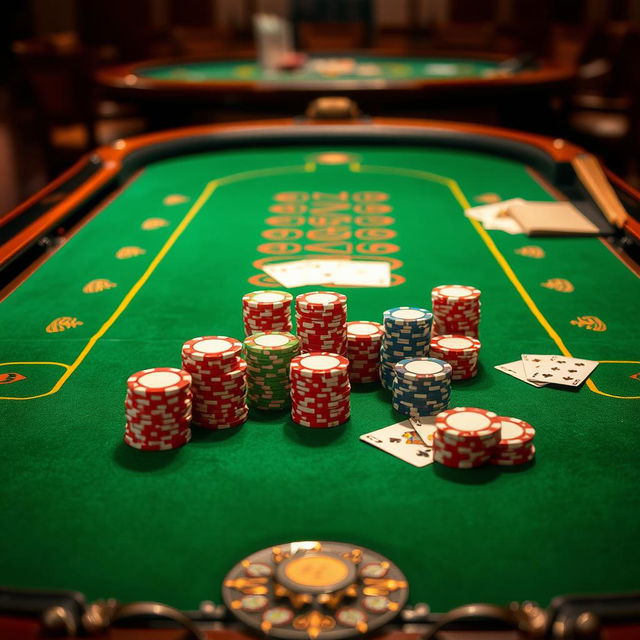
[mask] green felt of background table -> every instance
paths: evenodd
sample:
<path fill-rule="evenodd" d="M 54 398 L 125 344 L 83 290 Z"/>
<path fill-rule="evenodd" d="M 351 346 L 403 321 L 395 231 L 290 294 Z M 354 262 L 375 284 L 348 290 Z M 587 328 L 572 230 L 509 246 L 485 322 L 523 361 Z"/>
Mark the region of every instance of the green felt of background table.
<path fill-rule="evenodd" d="M 358 75 L 354 73 L 337 76 L 325 76 L 311 70 L 304 70 L 271 74 L 265 73 L 258 64 L 252 61 L 232 60 L 210 60 L 187 62 L 177 65 L 169 65 L 141 67 L 135 73 L 145 78 L 183 82 L 248 81 L 276 81 L 280 83 L 307 81 L 325 81 L 329 83 L 347 80 L 355 80 L 365 82 L 377 79 L 392 81 L 476 77 L 482 77 L 488 72 L 494 71 L 499 67 L 496 61 L 468 58 L 392 58 L 381 56 L 355 56 L 356 64 L 375 64 L 380 68 L 381 74 L 369 76 Z M 451 72 L 445 72 L 446 67 L 451 67 Z"/>
<path fill-rule="evenodd" d="M 224 573 L 243 556 L 268 545 L 302 539 L 340 540 L 373 548 L 399 564 L 411 582 L 411 602 L 427 601 L 438 611 L 471 601 L 539 600 L 544 605 L 558 593 L 617 591 L 637 588 L 640 575 L 638 471 L 638 400 L 613 398 L 584 387 L 577 391 L 535 389 L 492 368 L 528 353 L 556 353 L 559 349 L 496 258 L 503 258 L 538 310 L 574 355 L 601 360 L 639 361 L 638 278 L 598 239 L 532 239 L 490 231 L 490 243 L 464 215 L 452 189 L 470 201 L 489 191 L 506 198 L 550 199 L 546 191 L 517 162 L 469 152 L 368 146 L 343 150 L 360 155 L 361 166 L 304 165 L 321 148 L 245 149 L 165 160 L 147 167 L 1 305 L 0 362 L 0 373 L 19 372 L 28 379 L 0 387 L 1 396 L 45 393 L 64 370 L 51 362 L 77 366 L 57 393 L 30 400 L 0 400 L 0 502 L 3 538 L 0 581 L 11 586 L 78 589 L 90 597 L 155 600 L 191 608 L 204 599 L 218 599 Z M 241 295 L 248 290 L 273 193 L 287 191 L 384 190 L 390 194 L 405 284 L 389 289 L 348 289 L 350 319 L 380 320 L 383 309 L 400 305 L 428 306 L 431 287 L 446 283 L 473 284 L 483 291 L 481 371 L 475 380 L 455 383 L 451 404 L 483 407 L 530 421 L 538 429 L 536 463 L 521 470 L 450 471 L 435 464 L 419 470 L 360 442 L 359 435 L 397 421 L 386 394 L 374 386 L 353 390 L 351 422 L 341 428 L 321 432 L 295 427 L 283 413 L 254 415 L 241 429 L 218 433 L 195 431 L 192 444 L 176 452 L 144 454 L 122 444 L 124 381 L 131 372 L 153 366 L 179 366 L 181 343 L 202 334 L 242 335 Z M 600 391 L 615 396 L 640 396 L 640 382 L 632 377 L 640 364 L 601 364 L 593 378 Z M 84 324 L 60 333 L 45 333 L 45 326 L 62 315 L 77 318 Z M 590 331 L 570 322 L 587 314 L 606 322 L 607 332 Z M 84 284 L 105 277 L 118 286 L 98 293 L 82 294 Z M 576 291 L 566 293 L 540 286 L 550 278 L 569 279 Z M 125 245 L 144 248 L 145 254 L 119 261 L 114 254 Z M 543 248 L 545 258 L 534 258 L 515 252 L 528 244 Z M 170 225 L 144 231 L 142 221 L 157 216 Z M 183 194 L 188 200 L 168 207 L 162 203 L 167 194 Z M 212 191 L 207 184 L 234 174 Z M 442 183 L 421 171 L 456 180 Z"/>

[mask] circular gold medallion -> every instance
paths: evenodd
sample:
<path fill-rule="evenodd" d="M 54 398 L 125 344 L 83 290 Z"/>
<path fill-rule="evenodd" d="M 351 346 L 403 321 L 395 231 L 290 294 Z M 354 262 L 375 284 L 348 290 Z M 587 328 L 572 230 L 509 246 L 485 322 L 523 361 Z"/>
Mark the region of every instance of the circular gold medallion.
<path fill-rule="evenodd" d="M 289 580 L 303 587 L 329 587 L 345 580 L 349 574 L 349 569 L 345 561 L 333 556 L 323 555 L 311 555 L 294 558 L 286 565 L 284 573 Z"/>

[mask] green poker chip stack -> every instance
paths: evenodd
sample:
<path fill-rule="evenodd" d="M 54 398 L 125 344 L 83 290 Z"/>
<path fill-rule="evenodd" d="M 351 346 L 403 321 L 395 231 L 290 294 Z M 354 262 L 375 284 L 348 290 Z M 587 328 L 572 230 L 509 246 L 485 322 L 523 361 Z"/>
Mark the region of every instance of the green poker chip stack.
<path fill-rule="evenodd" d="M 291 359 L 299 353 L 299 339 L 291 333 L 271 331 L 255 333 L 247 337 L 244 342 L 244 357 L 247 363 L 248 394 L 247 401 L 252 408 L 263 410 L 281 410 L 287 408 L 290 404 L 290 389 L 289 370 Z"/>

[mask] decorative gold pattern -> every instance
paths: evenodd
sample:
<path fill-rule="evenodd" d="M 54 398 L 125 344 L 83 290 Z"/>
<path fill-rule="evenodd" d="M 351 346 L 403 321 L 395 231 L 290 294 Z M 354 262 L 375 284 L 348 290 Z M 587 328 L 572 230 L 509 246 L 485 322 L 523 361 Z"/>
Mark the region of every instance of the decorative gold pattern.
<path fill-rule="evenodd" d="M 74 317 L 63 316 L 55 319 L 48 325 L 45 329 L 47 333 L 55 333 L 62 332 L 66 330 L 76 328 L 84 324 L 83 322 Z"/>
<path fill-rule="evenodd" d="M 572 283 L 565 279 L 557 278 L 553 278 L 541 283 L 541 286 L 550 289 L 560 292 L 567 293 L 572 293 L 575 289 Z"/>
<path fill-rule="evenodd" d="M 394 591 L 401 589 L 405 589 L 409 586 L 406 581 L 399 581 L 394 579 L 380 578 L 365 578 L 363 582 L 366 586 L 362 591 L 364 595 L 377 596 L 385 596 Z"/>
<path fill-rule="evenodd" d="M 190 199 L 184 195 L 178 194 L 171 194 L 166 196 L 163 200 L 163 204 L 167 206 L 171 206 L 180 204 L 188 201 Z"/>
<path fill-rule="evenodd" d="M 146 250 L 136 246 L 127 246 L 123 247 L 116 252 L 116 258 L 121 259 L 127 259 L 139 256 L 145 254 Z"/>
<path fill-rule="evenodd" d="M 142 223 L 141 228 L 144 230 L 153 230 L 164 227 L 168 226 L 170 224 L 168 220 L 161 218 L 148 218 Z"/>
<path fill-rule="evenodd" d="M 497 194 L 493 193 L 487 193 L 478 195 L 474 198 L 476 201 L 488 204 L 499 202 L 503 199 Z"/>
<path fill-rule="evenodd" d="M 308 636 L 313 640 L 319 636 L 322 631 L 329 631 L 335 627 L 335 621 L 332 617 L 324 615 L 317 611 L 313 610 L 305 614 L 298 617 L 292 622 L 295 629 L 307 631 Z"/>
<path fill-rule="evenodd" d="M 545 252 L 541 247 L 537 246 L 525 246 L 515 250 L 515 253 L 523 256 L 531 258 L 540 259 L 545 257 Z"/>
<path fill-rule="evenodd" d="M 570 321 L 571 324 L 587 330 L 598 332 L 605 332 L 607 328 L 606 324 L 599 318 L 595 316 L 582 316 Z"/>
<path fill-rule="evenodd" d="M 95 279 L 85 284 L 82 289 L 83 293 L 88 294 L 101 292 L 110 289 L 115 288 L 117 284 L 107 279 Z"/>
<path fill-rule="evenodd" d="M 640 380 L 640 372 L 633 374 L 630 376 L 631 379 Z"/>
<path fill-rule="evenodd" d="M 266 585 L 269 579 L 265 577 L 250 578 L 248 577 L 243 577 L 225 581 L 224 585 L 230 588 L 236 589 L 246 595 L 265 595 L 268 591 Z"/>

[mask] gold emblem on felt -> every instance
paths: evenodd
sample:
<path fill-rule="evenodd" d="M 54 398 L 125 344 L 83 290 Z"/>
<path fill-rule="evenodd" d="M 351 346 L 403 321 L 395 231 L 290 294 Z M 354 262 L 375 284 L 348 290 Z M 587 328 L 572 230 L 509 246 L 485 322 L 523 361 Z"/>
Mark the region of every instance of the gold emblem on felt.
<path fill-rule="evenodd" d="M 537 246 L 525 246 L 515 250 L 515 253 L 523 256 L 531 258 L 540 259 L 545 257 L 545 252 L 541 247 Z"/>
<path fill-rule="evenodd" d="M 161 218 L 149 218 L 144 221 L 140 227 L 144 230 L 153 230 L 167 226 L 170 224 L 168 220 Z"/>
<path fill-rule="evenodd" d="M 94 279 L 83 286 L 82 290 L 84 294 L 98 293 L 110 289 L 115 288 L 117 284 L 107 279 Z"/>
<path fill-rule="evenodd" d="M 48 325 L 45 329 L 47 333 L 55 333 L 62 332 L 67 330 L 76 328 L 84 324 L 83 322 L 74 317 L 63 316 L 55 319 Z"/>
<path fill-rule="evenodd" d="M 493 193 L 487 193 L 478 195 L 474 198 L 476 201 L 488 204 L 499 202 L 503 199 L 497 194 Z"/>
<path fill-rule="evenodd" d="M 565 279 L 557 278 L 553 278 L 541 283 L 541 286 L 550 289 L 560 292 L 567 293 L 573 292 L 575 288 L 571 282 Z"/>
<path fill-rule="evenodd" d="M 631 375 L 630 378 L 635 380 L 639 380 L 640 382 L 640 372 Z"/>
<path fill-rule="evenodd" d="M 605 332 L 607 328 L 606 324 L 599 318 L 595 316 L 582 316 L 570 321 L 571 324 L 584 329 L 597 332 Z"/>
<path fill-rule="evenodd" d="M 123 247 L 116 252 L 116 258 L 121 259 L 127 259 L 139 256 L 145 254 L 146 252 L 145 250 L 139 247 L 135 246 L 127 246 Z"/>
<path fill-rule="evenodd" d="M 12 372 L 9 372 L 0 374 L 0 384 L 9 384 L 17 382 L 26 379 L 26 377 L 18 373 Z"/>
<path fill-rule="evenodd" d="M 163 200 L 163 204 L 167 206 L 171 206 L 187 202 L 189 198 L 181 194 L 171 194 L 166 196 Z"/>

